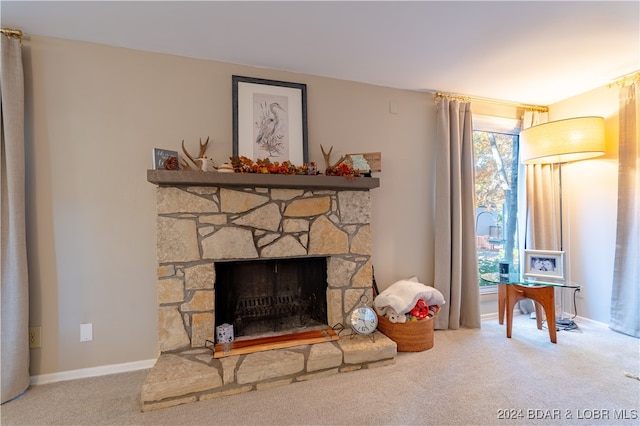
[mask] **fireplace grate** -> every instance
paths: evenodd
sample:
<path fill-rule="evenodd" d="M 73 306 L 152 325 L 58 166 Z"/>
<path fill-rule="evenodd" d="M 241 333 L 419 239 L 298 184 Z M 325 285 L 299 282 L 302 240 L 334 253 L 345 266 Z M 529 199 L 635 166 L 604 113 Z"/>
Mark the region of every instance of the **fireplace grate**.
<path fill-rule="evenodd" d="M 235 323 L 238 330 L 238 334 L 242 335 L 242 330 L 246 321 L 262 320 L 283 318 L 289 316 L 299 316 L 300 323 L 303 324 L 303 316 L 310 310 L 310 303 L 296 295 L 280 294 L 281 295 L 259 297 L 243 298 L 239 299 L 235 311 Z"/>

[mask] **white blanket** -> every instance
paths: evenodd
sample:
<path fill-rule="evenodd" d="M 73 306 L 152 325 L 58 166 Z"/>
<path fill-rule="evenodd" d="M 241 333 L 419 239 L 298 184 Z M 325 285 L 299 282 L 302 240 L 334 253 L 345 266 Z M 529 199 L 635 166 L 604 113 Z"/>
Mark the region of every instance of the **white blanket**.
<path fill-rule="evenodd" d="M 418 300 L 422 299 L 429 305 L 442 305 L 446 302 L 441 292 L 434 288 L 412 280 L 400 280 L 390 286 L 379 294 L 374 300 L 374 306 L 380 315 L 384 315 L 391 310 L 400 315 L 408 313 L 416 304 Z"/>

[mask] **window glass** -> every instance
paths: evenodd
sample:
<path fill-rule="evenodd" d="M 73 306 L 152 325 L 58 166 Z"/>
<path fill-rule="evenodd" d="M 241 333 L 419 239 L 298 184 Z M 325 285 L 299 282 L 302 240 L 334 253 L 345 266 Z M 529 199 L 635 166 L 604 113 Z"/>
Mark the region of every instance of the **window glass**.
<path fill-rule="evenodd" d="M 479 274 L 479 286 L 484 287 L 495 286 L 495 280 L 489 278 L 496 277 L 500 270 L 500 263 L 508 264 L 509 272 L 518 272 L 517 200 L 518 178 L 518 134 L 513 130 L 513 134 L 490 131 L 486 127 L 481 130 L 474 131 L 475 178 L 476 194 L 476 231 Z"/>

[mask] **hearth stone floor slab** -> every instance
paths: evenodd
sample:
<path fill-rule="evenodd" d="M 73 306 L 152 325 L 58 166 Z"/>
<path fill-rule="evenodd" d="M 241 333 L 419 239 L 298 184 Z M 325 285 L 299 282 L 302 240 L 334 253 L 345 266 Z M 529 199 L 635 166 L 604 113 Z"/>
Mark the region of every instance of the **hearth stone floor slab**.
<path fill-rule="evenodd" d="M 338 341 L 306 345 L 220 358 L 216 359 L 209 349 L 196 349 L 175 353 L 162 353 L 147 376 L 142 389 L 142 411 L 148 411 L 187 403 L 289 384 L 366 368 L 374 368 L 394 363 L 397 352 L 397 344 L 377 330 L 374 335 L 375 342 L 368 336 L 341 336 Z"/>

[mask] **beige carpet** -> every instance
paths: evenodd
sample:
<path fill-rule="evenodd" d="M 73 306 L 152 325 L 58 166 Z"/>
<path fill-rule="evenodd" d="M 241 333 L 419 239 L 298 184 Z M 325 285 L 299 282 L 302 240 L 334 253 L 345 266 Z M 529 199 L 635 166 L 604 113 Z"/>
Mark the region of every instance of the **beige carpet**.
<path fill-rule="evenodd" d="M 497 325 L 497 319 L 484 321 L 480 330 L 435 331 L 435 348 L 421 353 L 399 353 L 395 365 L 341 374 L 330 377 L 144 413 L 140 412 L 140 390 L 146 375 L 145 371 L 49 384 L 31 388 L 24 396 L 1 407 L 1 424 L 6 425 L 90 425 L 94 424 L 187 425 L 510 425 L 518 424 L 640 425 L 640 381 L 627 376 L 637 376 L 640 369 L 640 341 L 589 322 L 580 322 L 578 331 L 559 331 L 557 344 L 550 343 L 547 330 L 537 331 L 534 320 L 520 315 L 514 319 L 513 339 L 506 339 L 504 326 Z"/>

